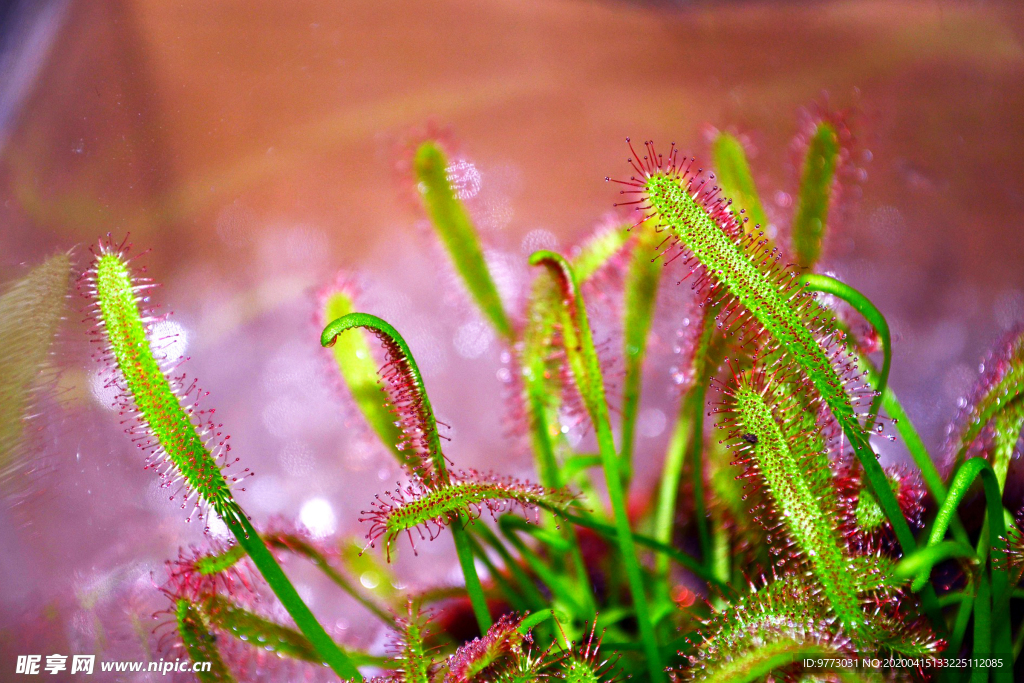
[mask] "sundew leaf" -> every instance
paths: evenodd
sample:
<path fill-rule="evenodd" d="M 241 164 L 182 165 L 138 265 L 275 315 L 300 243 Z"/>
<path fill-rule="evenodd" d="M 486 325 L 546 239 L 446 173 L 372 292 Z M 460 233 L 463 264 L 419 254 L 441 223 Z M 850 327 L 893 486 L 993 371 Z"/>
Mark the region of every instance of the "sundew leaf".
<path fill-rule="evenodd" d="M 118 400 L 124 412 L 134 416 L 137 423 L 125 431 L 136 437 L 137 446 L 148 453 L 147 466 L 157 469 L 167 486 L 176 487 L 172 500 L 181 493 L 183 510 L 195 495 L 192 511 L 201 517 L 206 515 L 205 505 L 213 509 L 233 533 L 304 635 L 311 641 L 322 659 L 340 677 L 362 680 L 357 667 L 323 629 L 281 569 L 232 495 L 229 485 L 252 474 L 247 468 L 237 476 L 227 475 L 222 471 L 238 460 L 228 461 L 227 437 L 212 419 L 212 411 L 198 406 L 199 397 L 205 396 L 194 383 L 184 385 L 184 375 L 178 376 L 173 387 L 168 374 L 178 359 L 157 360 L 151 343 L 148 324 L 153 320 L 141 312 L 142 292 L 152 286 L 145 281 L 135 279 L 129 267 L 124 244 L 117 245 L 108 238 L 94 253 L 93 263 L 82 279 L 82 290 L 90 300 L 97 327 L 94 332 L 104 344 L 102 360 L 108 361 L 112 376 L 110 382 L 121 390 Z M 182 404 L 191 395 L 191 404 Z"/>
<path fill-rule="evenodd" d="M 193 662 L 210 662 L 210 671 L 202 670 L 195 672 L 201 683 L 232 683 L 234 679 L 224 662 L 217 647 L 216 640 L 199 608 L 187 599 L 181 598 L 176 601 L 175 612 L 178 633 L 185 651 Z"/>
<path fill-rule="evenodd" d="M 840 158 L 840 140 L 834 123 L 824 120 L 817 123 L 809 140 L 803 164 L 798 200 L 792 227 L 792 245 L 798 266 L 803 268 L 812 269 L 819 259 L 828 222 L 829 211 L 832 200 L 837 166 Z"/>
<path fill-rule="evenodd" d="M 195 569 L 200 575 L 209 576 L 225 572 L 232 568 L 247 555 L 244 550 L 240 545 L 236 544 L 221 552 L 200 555 L 194 559 L 194 565 Z"/>
<path fill-rule="evenodd" d="M 800 665 L 807 659 L 829 659 L 840 661 L 843 656 L 852 661 L 852 654 L 814 642 L 813 630 L 821 626 L 794 624 L 765 629 L 761 637 L 768 641 L 742 651 L 707 671 L 702 670 L 689 680 L 696 681 L 713 681 L 717 683 L 750 683 L 763 680 L 771 673 Z M 834 675 L 834 667 L 828 667 L 829 673 Z M 859 676 L 851 679 L 860 681 Z M 713 670 L 713 675 L 706 674 Z"/>
<path fill-rule="evenodd" d="M 396 620 L 397 632 L 392 644 L 396 664 L 395 669 L 401 676 L 402 683 L 428 683 L 436 663 L 426 643 L 429 634 L 429 618 L 422 613 L 417 602 L 411 599 L 407 601 L 406 614 Z"/>
<path fill-rule="evenodd" d="M 694 285 L 706 291 L 704 305 L 723 305 L 717 321 L 728 333 L 737 332 L 742 343 L 756 340 L 777 350 L 779 360 L 799 368 L 803 379 L 793 386 L 819 394 L 859 458 L 877 498 L 892 523 L 901 546 L 907 551 L 917 546 L 890 490 L 858 417 L 858 411 L 850 392 L 864 388 L 860 376 L 851 375 L 855 362 L 840 363 L 825 349 L 834 342 L 825 334 L 819 340 L 822 319 L 831 315 L 801 286 L 795 274 L 780 264 L 781 254 L 775 249 L 767 249 L 763 234 L 745 235 L 733 217 L 729 202 L 699 169 L 693 170 L 693 160 L 681 160 L 673 145 L 666 160 L 647 142 L 644 156 L 628 160 L 636 174 L 626 181 L 615 181 L 630 189 L 621 192 L 640 198 L 624 202 L 641 214 L 638 223 L 649 220 L 671 232 L 675 242 L 671 246 L 697 276 Z"/>
<path fill-rule="evenodd" d="M 49 365 L 50 347 L 64 313 L 70 272 L 69 254 L 57 254 L 34 268 L 26 275 L 12 284 L 0 298 L 0 380 L 0 487 L 8 488 L 29 465 L 25 431 L 41 381 Z"/>
<path fill-rule="evenodd" d="M 724 194 L 733 200 L 731 208 L 737 221 L 749 235 L 757 230 L 767 228 L 768 220 L 763 208 L 741 141 L 729 133 L 721 132 L 716 136 L 712 147 L 714 165 Z"/>
<path fill-rule="evenodd" d="M 852 554 L 835 523 L 841 516 L 828 456 L 813 425 L 801 424 L 808 407 L 794 398 L 784 382 L 757 369 L 735 376 L 734 383 L 725 389 L 722 427 L 728 431 L 726 439 L 737 452 L 737 463 L 747 468 L 745 476 L 766 491 L 769 534 L 781 534 L 788 542 L 785 549 L 807 569 L 800 573 L 805 589 L 813 591 L 830 620 L 834 618 L 841 631 L 849 636 L 858 650 L 880 652 L 888 649 L 907 654 L 932 654 L 941 646 L 925 627 L 908 623 L 890 610 L 872 606 L 892 604 L 891 562 L 868 549 L 868 554 Z"/>
<path fill-rule="evenodd" d="M 328 347 L 335 343 L 341 333 L 356 328 L 365 328 L 378 336 L 386 352 L 386 364 L 381 373 L 389 386 L 393 410 L 401 422 L 406 439 L 402 446 L 412 448 L 421 456 L 407 492 L 413 496 L 438 494 L 451 488 L 454 482 L 449 472 L 445 456 L 441 448 L 436 419 L 419 370 L 409 347 L 397 330 L 384 320 L 365 313 L 351 313 L 328 324 L 321 336 L 321 345 Z M 411 529 L 422 523 L 430 531 L 429 522 L 457 523 L 452 525 L 453 540 L 466 583 L 466 588 L 479 627 L 485 631 L 492 622 L 464 526 L 468 521 L 466 506 L 437 511 L 444 516 L 422 519 L 414 515 L 415 522 L 400 529 L 388 526 L 385 514 L 389 505 L 393 509 L 401 508 L 402 489 L 398 489 L 390 504 L 380 498 L 364 521 L 379 517 L 381 522 L 375 521 L 368 536 L 371 542 L 383 535 L 390 559 L 390 545 L 401 529 L 407 531 L 411 540 Z M 410 507 L 403 510 L 409 514 Z M 396 519 L 403 518 L 401 512 Z"/>
<path fill-rule="evenodd" d="M 425 141 L 416 151 L 413 164 L 425 207 L 439 237 L 446 248 L 473 299 L 500 336 L 510 342 L 514 337 L 514 332 L 486 263 L 477 232 L 463 204 L 453 191 L 448 175 L 448 162 L 440 146 L 434 141 Z"/>
<path fill-rule="evenodd" d="M 983 362 L 980 376 L 950 429 L 948 447 L 953 459 L 952 465 L 954 469 L 964 461 L 982 433 L 996 417 L 1015 404 L 1019 404 L 1024 393 L 1024 328 L 1016 328 L 1007 334 Z M 997 436 L 1006 442 L 1012 438 L 1014 412 L 1010 411 L 993 426 Z M 1012 445 L 1007 444 L 998 452 L 1005 453 L 1007 445 L 1012 449 Z M 987 449 L 986 457 L 994 454 L 993 449 Z M 1005 469 L 1000 479 L 1005 482 Z"/>
<path fill-rule="evenodd" d="M 726 391 L 727 406 L 724 411 L 729 417 L 719 423 L 738 452 L 737 462 L 747 468 L 745 475 L 756 484 L 765 486 L 770 502 L 770 514 L 793 542 L 794 550 L 806 564 L 821 588 L 823 600 L 845 629 L 856 637 L 866 633 L 866 617 L 861 609 L 849 561 L 834 525 L 838 510 L 835 492 L 829 479 L 831 471 L 827 455 L 812 438 L 790 431 L 803 408 L 785 400 L 763 373 L 743 373 Z"/>
<path fill-rule="evenodd" d="M 388 394 L 380 384 L 379 367 L 370 348 L 366 332 L 359 330 L 351 334 L 341 335 L 336 339 L 331 351 L 340 375 L 362 415 L 384 445 L 388 447 L 401 465 L 412 470 L 417 464 L 414 451 L 399 448 L 405 440 L 394 414 L 387 406 Z M 345 280 L 323 292 L 321 300 L 322 326 L 356 311 L 351 287 Z"/>
<path fill-rule="evenodd" d="M 991 462 L 1001 490 L 1004 489 L 1010 463 L 1017 449 L 1024 427 L 1024 400 L 1017 398 L 996 414 L 991 424 L 992 434 Z"/>
<path fill-rule="evenodd" d="M 633 540 L 633 533 L 626 513 L 624 489 L 619 462 L 612 435 L 600 362 L 595 349 L 584 301 L 579 291 L 579 285 L 570 263 L 562 255 L 541 249 L 529 257 L 531 265 L 544 267 L 554 278 L 561 296 L 559 316 L 562 342 L 575 385 L 595 429 L 610 502 L 613 511 L 618 544 L 633 599 L 633 605 L 646 658 L 648 673 L 653 681 L 661 681 L 664 677 L 643 579 Z"/>
<path fill-rule="evenodd" d="M 827 615 L 827 610 L 814 591 L 805 586 L 797 576 L 787 576 L 775 579 L 711 615 L 700 630 L 702 641 L 695 652 L 689 656 L 690 667 L 687 671 L 689 681 L 755 681 L 776 670 L 784 670 L 791 676 L 801 668 L 800 652 L 837 656 L 854 656 L 856 651 L 850 639 L 837 633 Z"/>
<path fill-rule="evenodd" d="M 562 403 L 563 373 L 560 366 L 565 360 L 552 353 L 558 339 L 561 307 L 560 294 L 557 282 L 546 269 L 539 274 L 533 283 L 527 309 L 527 317 L 522 333 L 520 356 L 523 396 L 540 480 L 546 487 L 557 488 L 565 484 L 554 456 L 556 442 L 562 436 L 559 409 Z M 578 279 L 582 284 L 597 274 L 622 251 L 632 238 L 625 225 L 617 225 L 610 228 L 599 229 L 576 250 L 572 262 Z"/>
<path fill-rule="evenodd" d="M 561 435 L 559 412 L 562 389 L 562 373 L 550 353 L 557 339 L 557 324 L 559 312 L 559 296 L 556 281 L 545 271 L 533 281 L 520 348 L 522 395 L 540 481 L 546 486 L 555 487 L 562 485 L 562 476 L 555 458 L 555 444 Z"/>
<path fill-rule="evenodd" d="M 442 451 L 436 419 L 417 364 L 405 340 L 392 325 L 374 315 L 357 312 L 347 314 L 328 323 L 321 336 L 321 344 L 325 347 L 334 346 L 343 332 L 359 328 L 366 329 L 379 339 L 386 353 L 386 363 L 381 373 L 387 385 L 390 398 L 390 410 L 400 424 L 404 437 L 397 447 L 399 451 L 409 451 L 416 456 L 412 471 L 432 485 L 443 485 L 449 482 L 445 457 Z"/>
<path fill-rule="evenodd" d="M 891 525 L 865 482 L 859 464 L 844 457 L 842 462 L 836 467 L 834 483 L 839 499 L 840 517 L 837 523 L 851 550 L 888 549 L 891 545 Z M 898 502 L 903 515 L 913 529 L 919 528 L 924 510 L 923 502 L 925 491 L 920 477 L 902 467 L 892 466 L 884 469 L 891 490 Z"/>
<path fill-rule="evenodd" d="M 193 510 L 201 519 L 204 515 L 203 505 L 208 505 L 223 519 L 236 519 L 239 514 L 230 490 L 231 483 L 251 474 L 247 468 L 237 477 L 226 477 L 222 469 L 233 463 L 227 459 L 230 446 L 219 425 L 212 422 L 211 412 L 197 406 L 201 392 L 193 385 L 182 388 L 184 396 L 192 395 L 192 405 L 185 405 L 166 374 L 167 367 L 156 359 L 148 333 L 148 320 L 140 310 L 141 291 L 149 286 L 144 282 L 135 282 L 123 250 L 111 243 L 101 243 L 91 267 L 84 277 L 86 294 L 91 298 L 100 335 L 107 347 L 108 359 L 116 381 L 123 382 L 122 407 L 137 417 L 142 438 L 136 440 L 139 447 L 148 451 L 147 467 L 154 467 L 169 487 L 181 486 L 183 510 L 194 495 Z M 165 359 L 164 363 L 172 363 L 178 359 Z"/>
<path fill-rule="evenodd" d="M 270 620 L 234 603 L 222 595 L 214 595 L 207 598 L 200 606 L 211 626 L 235 637 L 254 647 L 270 651 L 284 657 L 322 664 L 322 660 L 310 642 L 298 631 Z"/>
<path fill-rule="evenodd" d="M 618 679 L 620 672 L 616 666 L 616 660 L 608 657 L 601 653 L 601 646 L 603 639 L 603 635 L 596 635 L 597 624 L 595 619 L 591 624 L 590 630 L 585 640 L 572 643 L 570 648 L 562 656 L 558 664 L 560 677 L 567 683 L 609 683 Z"/>
<path fill-rule="evenodd" d="M 517 655 L 528 637 L 519 630 L 521 620 L 517 615 L 506 614 L 489 629 L 484 635 L 469 642 L 459 648 L 447 661 L 444 683 L 469 683 L 486 671 L 501 664 L 503 659 Z"/>
<path fill-rule="evenodd" d="M 572 254 L 571 260 L 577 279 L 581 284 L 589 280 L 623 250 L 635 235 L 628 230 L 629 224 L 616 224 L 606 228 L 599 228 L 582 243 Z"/>
<path fill-rule="evenodd" d="M 446 527 L 458 521 L 460 514 L 472 519 L 480 516 L 485 510 L 494 516 L 512 506 L 517 506 L 526 511 L 543 506 L 548 509 L 562 509 L 573 497 L 565 491 L 551 491 L 541 486 L 507 477 L 470 472 L 450 472 L 449 481 L 444 484 L 428 487 L 416 482 L 376 497 L 360 521 L 372 523 L 367 534 L 371 546 L 382 537 L 389 559 L 391 546 L 400 534 L 405 533 L 415 549 L 412 532 L 416 530 L 421 539 L 433 539 Z"/>
<path fill-rule="evenodd" d="M 1001 571 L 1006 572 L 1010 586 L 1018 586 L 1024 577 L 1024 532 L 1021 531 L 1020 516 L 1018 516 L 1018 526 L 1010 528 L 1005 536 L 1001 539 L 1002 543 L 994 549 L 993 564 Z"/>
<path fill-rule="evenodd" d="M 534 253 L 530 259 L 531 265 L 545 265 L 553 277 L 560 299 L 557 309 L 562 337 L 568 363 L 585 408 L 593 421 L 598 422 L 607 418 L 607 404 L 600 364 L 591 336 L 584 302 L 578 291 L 578 282 L 569 262 L 559 254 L 542 250 Z"/>

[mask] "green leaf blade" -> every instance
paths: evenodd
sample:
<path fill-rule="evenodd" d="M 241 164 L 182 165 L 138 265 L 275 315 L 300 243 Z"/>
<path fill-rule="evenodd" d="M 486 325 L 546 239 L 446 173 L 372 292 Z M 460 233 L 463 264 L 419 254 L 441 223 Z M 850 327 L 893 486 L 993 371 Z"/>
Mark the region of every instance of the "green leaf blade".
<path fill-rule="evenodd" d="M 840 156 L 840 141 L 835 125 L 828 121 L 820 121 L 810 139 L 803 163 L 797 207 L 792 226 L 792 244 L 797 263 L 800 267 L 809 269 L 815 266 L 821 255 L 833 194 L 836 171 Z"/>
<path fill-rule="evenodd" d="M 731 208 L 738 222 L 743 226 L 744 232 L 751 234 L 758 228 L 763 229 L 767 228 L 768 220 L 757 191 L 742 142 L 734 136 L 724 132 L 717 135 L 712 145 L 713 160 L 719 182 L 725 195 L 733 201 Z"/>
<path fill-rule="evenodd" d="M 495 330 L 507 341 L 514 340 L 514 330 L 503 306 L 499 293 L 486 263 L 477 232 L 462 201 L 455 195 L 447 174 L 448 162 L 440 146 L 435 141 L 426 141 L 416 151 L 413 164 L 426 210 L 439 237 L 446 248 L 458 272 L 472 297 Z"/>

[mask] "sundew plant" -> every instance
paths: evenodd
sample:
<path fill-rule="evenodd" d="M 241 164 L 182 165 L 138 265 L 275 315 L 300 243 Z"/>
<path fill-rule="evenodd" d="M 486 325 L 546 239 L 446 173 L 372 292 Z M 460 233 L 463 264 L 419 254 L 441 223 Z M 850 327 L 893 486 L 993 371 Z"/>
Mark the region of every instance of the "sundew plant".
<path fill-rule="evenodd" d="M 771 230 L 740 139 L 717 132 L 704 163 L 684 154 L 677 145 L 626 139 L 622 167 L 604 171 L 616 218 L 566 254 L 542 249 L 527 257 L 534 273 L 522 310 L 512 310 L 500 294 L 471 214 L 456 190 L 446 142 L 430 137 L 411 146 L 408 174 L 450 267 L 511 360 L 505 392 L 518 440 L 533 453 L 533 479 L 463 467 L 451 459 L 412 346 L 389 321 L 364 312 L 350 273 L 324 285 L 316 300 L 325 364 L 346 400 L 402 468 L 402 481 L 368 496 L 359 520 L 366 530 L 357 555 L 348 539 L 314 539 L 301 528 L 249 519 L 243 492 L 252 475 L 205 394 L 153 334 L 152 283 L 134 261 L 130 245 L 109 236 L 96 244 L 78 287 L 127 434 L 184 518 L 204 524 L 219 518 L 235 539 L 181 551 L 158 582 L 167 601 L 153 628 L 160 652 L 211 664 L 200 681 L 293 680 L 330 673 L 340 679 L 427 682 L 645 681 L 1011 680 L 1024 637 L 1017 599 L 1023 597 L 1024 535 L 1002 497 L 1024 422 L 1024 332 L 1013 333 L 985 362 L 973 394 L 951 421 L 946 454 L 929 454 L 889 385 L 891 337 L 884 315 L 864 295 L 820 269 L 856 146 L 842 115 L 821 111 L 801 136 L 800 186 L 786 232 Z M 360 651 L 320 624 L 280 566 L 285 555 L 310 563 L 392 635 L 385 650 Z M 351 578 L 369 561 L 385 567 L 396 553 L 415 552 L 426 543 L 451 543 L 463 577 L 458 586 L 401 595 L 385 582 L 372 589 Z M 645 377 L 675 373 L 678 408 L 654 488 L 642 489 L 634 457 Z M 44 268 L 0 299 L 17 316 L 0 322 L 12 350 L 26 336 L 7 331 L 35 305 L 39 320 L 54 320 L 50 298 L 27 296 Z M 673 367 L 653 367 L 649 347 L 655 322 L 681 330 Z M 900 440 L 914 466 L 882 467 L 876 445 Z M 3 383 L 5 401 L 30 394 L 30 372 Z M 611 338 L 595 338 L 596 318 L 616 320 Z M 689 293 L 670 302 L 658 294 L 675 285 Z M 38 351 L 53 324 L 32 338 Z M 935 464 L 942 455 L 952 464 L 944 475 Z M 14 432 L 3 443 L 23 442 Z"/>

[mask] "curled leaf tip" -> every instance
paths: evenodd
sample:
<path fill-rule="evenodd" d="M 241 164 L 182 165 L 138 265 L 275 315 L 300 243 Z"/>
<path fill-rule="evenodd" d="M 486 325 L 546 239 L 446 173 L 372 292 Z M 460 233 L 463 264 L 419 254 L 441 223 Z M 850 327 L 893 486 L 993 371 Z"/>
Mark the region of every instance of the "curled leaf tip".
<path fill-rule="evenodd" d="M 399 448 L 404 442 L 403 432 L 396 424 L 395 416 L 387 407 L 388 395 L 380 383 L 378 362 L 371 350 L 371 333 L 363 330 L 345 335 L 339 334 L 327 340 L 332 361 L 331 371 L 344 387 L 340 392 L 353 401 L 367 424 L 403 467 L 414 468 L 416 464 L 410 452 Z M 319 325 L 326 325 L 355 311 L 358 293 L 350 275 L 340 273 L 332 283 L 321 291 L 318 298 Z"/>
<path fill-rule="evenodd" d="M 328 323 L 321 336 L 321 346 L 331 347 L 343 332 L 357 328 L 366 329 L 378 338 L 385 352 L 385 363 L 380 372 L 390 398 L 389 409 L 395 415 L 405 438 L 395 447 L 403 452 L 409 450 L 419 459 L 410 463 L 414 473 L 426 482 L 442 484 L 448 481 L 446 461 L 442 451 L 436 419 L 417 364 L 406 341 L 394 327 L 379 317 L 364 313 L 352 312 Z"/>

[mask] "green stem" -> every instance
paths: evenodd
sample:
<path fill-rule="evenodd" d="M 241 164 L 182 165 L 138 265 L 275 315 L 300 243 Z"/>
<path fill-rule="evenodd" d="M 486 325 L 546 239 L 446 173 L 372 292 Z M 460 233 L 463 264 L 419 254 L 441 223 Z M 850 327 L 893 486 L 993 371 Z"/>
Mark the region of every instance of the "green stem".
<path fill-rule="evenodd" d="M 652 623 L 640 565 L 635 549 L 632 530 L 628 518 L 618 458 L 609 424 L 606 419 L 598 422 L 596 426 L 599 451 L 602 457 L 610 503 L 613 511 L 617 540 L 633 598 L 634 608 L 640 629 L 640 636 L 645 646 L 648 671 L 652 681 L 659 682 L 665 679 L 661 657 Z"/>
<path fill-rule="evenodd" d="M 269 545 L 283 549 L 306 558 L 331 581 L 363 606 L 391 627 L 395 627 L 396 623 L 394 616 L 384 608 L 363 594 L 344 576 L 334 568 L 325 556 L 312 546 L 299 537 L 288 534 L 269 534 L 264 536 L 265 542 Z"/>
<path fill-rule="evenodd" d="M 886 386 L 882 393 L 882 406 L 886 413 L 893 421 L 896 429 L 920 471 L 925 486 L 936 501 L 944 501 L 948 494 L 944 481 L 915 427 L 891 387 Z M 963 543 L 969 543 L 969 537 L 959 518 L 955 516 L 950 523 L 955 539 Z M 865 355 L 858 353 L 859 367 L 868 371 L 869 378 L 873 381 L 878 371 Z"/>
<path fill-rule="evenodd" d="M 944 501 L 947 495 L 947 490 L 942 478 L 916 429 L 892 389 L 887 386 L 882 393 L 882 406 L 887 414 L 893 419 L 896 428 L 916 465 L 920 471 L 925 485 L 936 501 Z M 861 357 L 860 367 L 868 370 L 870 376 L 874 376 L 875 372 L 874 366 L 866 358 Z M 955 520 L 954 525 L 959 523 Z"/>
<path fill-rule="evenodd" d="M 712 560 L 710 535 L 708 526 L 704 488 L 703 439 L 705 407 L 704 400 L 706 389 L 706 384 L 702 383 L 695 390 L 695 399 L 692 407 L 693 413 L 691 418 L 693 425 L 693 430 L 688 444 L 691 466 L 691 472 L 694 501 L 694 515 L 702 561 L 706 567 L 710 567 Z"/>
<path fill-rule="evenodd" d="M 625 374 L 622 398 L 621 445 L 621 461 L 626 491 L 632 478 L 636 418 L 639 405 L 645 355 L 663 267 L 662 260 L 656 258 L 658 244 L 663 238 L 654 230 L 645 229 L 640 232 L 634 245 L 628 270 L 625 277 L 625 290 L 623 298 L 623 341 L 625 361 Z"/>
<path fill-rule="evenodd" d="M 903 558 L 896 568 L 894 574 L 895 578 L 902 581 L 917 576 L 911 588 L 916 592 L 923 588 L 928 575 L 935 564 L 950 559 L 967 559 L 977 563 L 977 556 L 973 548 L 958 541 L 944 541 L 934 545 L 928 545 Z"/>
<path fill-rule="evenodd" d="M 566 484 L 555 458 L 553 445 L 548 429 L 547 412 L 543 401 L 535 400 L 531 391 L 531 410 L 533 414 L 531 421 L 531 439 L 538 458 L 538 468 L 542 484 L 552 490 L 561 488 Z M 589 613 L 596 614 L 591 585 L 582 556 L 578 538 L 571 526 L 562 532 L 571 545 L 569 555 L 580 589 L 581 596 L 586 604 Z M 548 522 L 555 517 L 548 517 Z"/>
<path fill-rule="evenodd" d="M 628 516 L 619 460 L 611 430 L 604 383 L 587 316 L 584 302 L 571 266 L 563 256 L 550 251 L 537 251 L 530 258 L 531 265 L 543 265 L 557 279 L 562 295 L 562 307 L 561 311 L 563 344 L 576 385 L 595 430 L 623 563 L 633 600 L 633 607 L 647 657 L 646 663 L 652 683 L 660 683 L 666 679 L 647 600 L 643 576 L 633 540 Z"/>
<path fill-rule="evenodd" d="M 891 364 L 891 335 L 886 319 L 868 298 L 852 287 L 831 277 L 815 274 L 805 274 L 800 279 L 809 290 L 829 293 L 845 301 L 861 314 L 874 328 L 881 339 L 883 350 L 883 365 L 880 373 L 864 353 L 856 352 L 860 368 L 867 371 L 869 379 L 879 393 L 873 400 L 867 425 L 870 430 L 881 405 L 892 420 L 921 473 L 923 481 L 935 500 L 942 501 L 946 499 L 947 491 L 940 474 L 918 433 L 896 396 L 887 383 Z M 967 543 L 968 537 L 959 519 L 955 518 L 952 522 L 954 534 L 959 541 Z"/>
<path fill-rule="evenodd" d="M 499 586 L 505 598 L 507 598 L 512 608 L 517 611 L 524 612 L 529 609 L 526 601 L 515 587 L 500 571 L 488 555 L 480 543 L 472 534 L 468 534 L 468 539 L 473 550 L 475 556 L 487 569 L 493 579 Z"/>
<path fill-rule="evenodd" d="M 956 615 L 953 628 L 950 633 L 948 652 L 959 654 L 971 615 L 978 598 L 976 591 L 973 599 L 967 600 L 960 603 L 960 607 Z"/>
<path fill-rule="evenodd" d="M 1002 513 L 1002 503 L 998 479 L 991 465 L 984 458 L 973 458 L 966 461 L 956 473 L 949 487 L 949 496 L 943 503 L 938 512 L 929 537 L 928 546 L 938 545 L 943 539 L 957 508 L 977 478 L 981 477 L 987 506 L 986 523 L 988 534 L 979 539 L 977 558 L 984 560 L 990 548 L 997 547 L 1001 536 L 1005 535 L 1005 525 Z M 1011 587 L 1006 566 L 1001 568 L 990 563 L 990 577 L 983 571 L 978 590 L 978 596 L 974 603 L 976 649 L 979 636 L 988 641 L 989 652 L 993 644 L 999 653 L 1008 653 L 1011 647 L 1010 621 L 1008 608 Z M 1004 680 L 1008 671 L 997 670 L 993 673 L 998 680 Z M 966 608 L 962 607 L 957 622 L 958 627 Z M 953 636 L 958 637 L 956 630 Z"/>
<path fill-rule="evenodd" d="M 661 477 L 654 523 L 654 538 L 663 543 L 668 544 L 672 542 L 676 511 L 676 503 L 688 444 L 693 436 L 692 411 L 690 407 L 693 394 L 688 394 L 683 400 L 667 450 Z M 655 559 L 656 573 L 662 578 L 663 586 L 667 586 L 669 567 L 669 557 L 660 553 Z"/>
<path fill-rule="evenodd" d="M 868 321 L 880 337 L 883 351 L 883 362 L 881 372 L 876 376 L 875 388 L 877 393 L 872 402 L 866 428 L 870 430 L 878 413 L 884 391 L 887 385 L 891 364 L 891 334 L 885 317 L 868 298 L 852 287 L 832 277 L 812 273 L 800 276 L 800 280 L 808 290 L 831 294 L 841 299 L 850 305 Z"/>
<path fill-rule="evenodd" d="M 991 589 L 988 578 L 983 572 L 978 585 L 978 591 L 974 609 L 974 638 L 972 654 L 973 658 L 988 658 L 992 652 L 992 636 Z M 989 680 L 989 668 L 977 666 L 972 668 L 971 683 L 984 683 Z"/>
<path fill-rule="evenodd" d="M 1015 662 L 1024 648 L 1024 624 L 1019 625 L 1013 644 L 1012 655 Z"/>
<path fill-rule="evenodd" d="M 960 467 L 951 483 L 948 496 L 939 509 L 929 536 L 927 546 L 934 546 L 941 543 L 955 514 L 956 509 L 976 479 L 980 476 L 985 491 L 989 528 L 988 548 L 997 546 L 1000 538 L 1006 532 L 1002 514 L 1002 504 L 998 486 L 998 481 L 990 464 L 984 458 L 973 458 L 968 460 Z M 1009 586 L 994 586 L 1004 592 Z"/>
<path fill-rule="evenodd" d="M 465 513 L 460 511 L 457 519 L 451 526 L 452 533 L 458 558 L 465 580 L 467 593 L 482 636 L 493 625 L 481 582 L 475 566 L 472 549 L 466 536 L 465 526 L 469 521 Z"/>
<path fill-rule="evenodd" d="M 671 546 L 653 538 L 633 532 L 632 538 L 635 543 L 655 551 L 675 561 L 700 578 L 720 590 L 727 590 L 728 586 L 720 581 L 700 562 L 683 552 Z M 565 510 L 557 510 L 558 514 L 574 524 L 591 529 L 610 539 L 617 539 L 617 527 L 602 523 L 587 516 L 577 515 Z"/>
<path fill-rule="evenodd" d="M 716 524 L 712 532 L 712 559 L 711 568 L 717 578 L 721 581 L 726 583 L 730 580 L 731 566 L 731 546 L 729 533 L 721 519 L 716 519 Z"/>
<path fill-rule="evenodd" d="M 543 609 L 547 602 L 536 586 L 534 581 L 524 570 L 493 531 L 486 524 L 479 524 L 474 528 L 480 537 L 500 555 L 505 566 L 511 573 L 521 588 L 526 599 L 534 609 Z"/>
<path fill-rule="evenodd" d="M 684 464 L 689 456 L 694 488 L 694 514 L 703 566 L 710 567 L 712 553 L 703 492 L 703 407 L 706 394 L 706 378 L 701 377 L 681 404 L 680 411 L 666 454 L 655 514 L 654 536 L 660 543 L 671 544 L 675 521 L 677 497 Z M 659 558 L 656 562 L 656 569 L 660 575 L 667 576 L 667 566 L 664 560 Z"/>
<path fill-rule="evenodd" d="M 536 455 L 538 475 L 543 486 L 554 489 L 562 486 L 558 465 L 554 453 L 554 447 L 550 434 L 550 427 L 548 421 L 548 409 L 542 397 L 536 394 L 544 391 L 545 387 L 531 385 L 528 390 L 531 415 L 530 420 L 530 426 L 531 444 Z"/>
<path fill-rule="evenodd" d="M 295 623 L 298 628 L 309 641 L 322 659 L 341 679 L 361 682 L 363 678 L 349 657 L 326 632 L 300 597 L 294 587 L 243 512 L 235 505 L 235 516 L 226 516 L 223 520 L 242 546 Z"/>
<path fill-rule="evenodd" d="M 447 173 L 448 162 L 440 146 L 435 141 L 427 140 L 416 151 L 413 164 L 422 194 L 424 206 L 439 237 L 448 251 L 455 267 L 475 302 L 499 335 L 509 342 L 514 341 L 515 333 L 486 262 L 478 234 L 463 203 L 453 191 Z"/>
<path fill-rule="evenodd" d="M 680 405 L 680 410 L 666 454 L 655 515 L 655 538 L 666 545 L 671 543 L 674 529 L 678 491 L 686 456 L 689 453 L 694 472 L 700 472 L 701 476 L 695 478 L 695 501 L 695 520 L 702 559 L 707 567 L 710 546 L 703 492 L 703 464 L 701 456 L 703 449 L 703 426 L 704 406 L 708 381 L 720 362 L 720 346 L 711 344 L 716 326 L 713 322 L 720 306 L 714 305 L 704 313 L 702 320 L 703 326 L 696 345 L 693 365 L 694 383 Z M 656 570 L 665 580 L 662 585 L 667 585 L 668 567 L 664 558 L 659 556 L 656 560 Z"/>
<path fill-rule="evenodd" d="M 576 572 L 584 579 L 568 589 L 573 596 L 572 600 L 581 606 L 583 615 L 586 619 L 591 620 L 597 618 L 597 606 L 594 602 L 594 596 L 580 550 L 575 528 L 570 524 L 560 530 L 550 530 L 541 528 L 520 517 L 507 514 L 498 519 L 498 525 L 503 532 L 513 530 L 528 534 L 550 548 L 549 559 L 568 553 L 573 556 Z"/>
<path fill-rule="evenodd" d="M 577 601 L 572 591 L 561 575 L 553 570 L 527 545 L 516 534 L 518 525 L 514 522 L 521 521 L 510 516 L 499 517 L 499 527 L 505 537 L 543 583 L 547 585 L 556 601 L 561 602 L 571 609 L 576 614 L 582 614 L 584 610 L 583 606 Z"/>
<path fill-rule="evenodd" d="M 944 608 L 954 604 L 960 604 L 966 601 L 974 600 L 974 596 L 970 594 L 962 591 L 960 592 L 945 594 L 939 598 L 939 605 Z"/>

